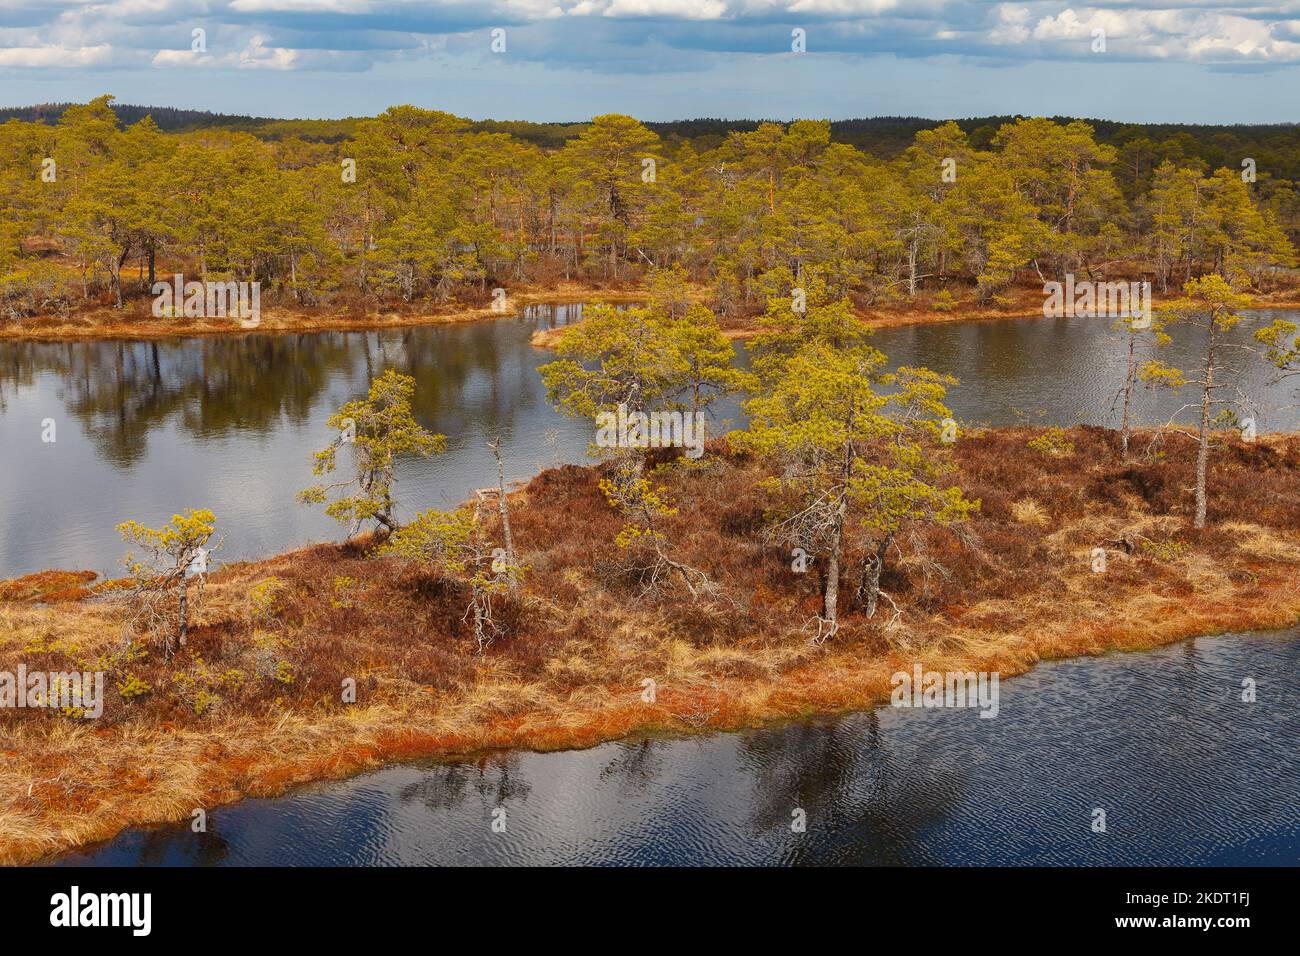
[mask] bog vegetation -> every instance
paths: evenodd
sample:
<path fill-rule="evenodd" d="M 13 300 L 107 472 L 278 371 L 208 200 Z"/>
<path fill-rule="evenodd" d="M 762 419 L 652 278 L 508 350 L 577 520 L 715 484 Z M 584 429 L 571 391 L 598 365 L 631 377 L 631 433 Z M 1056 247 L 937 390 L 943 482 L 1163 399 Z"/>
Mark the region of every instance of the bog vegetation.
<path fill-rule="evenodd" d="M 904 659 L 1015 673 L 1043 656 L 1149 645 L 1208 630 L 1282 625 L 1300 618 L 1300 438 L 1247 433 L 1231 415 L 1234 365 L 1266 361 L 1280 377 L 1300 372 L 1300 329 L 1286 318 L 1258 330 L 1248 347 L 1226 341 L 1249 297 L 1294 257 L 1276 203 L 1234 172 L 1163 161 L 1130 203 L 1111 172 L 1116 156 L 1082 123 L 1016 120 L 976 150 L 953 123 L 923 132 L 892 162 L 829 141 L 827 123 L 762 124 L 703 150 L 664 142 L 630 117 L 601 116 L 552 150 L 406 106 L 358 124 L 354 136 L 329 145 L 210 130 L 167 136 L 144 119 L 121 131 L 103 100 L 67 111 L 58 127 L 0 126 L 0 143 L 33 161 L 50 149 L 62 173 L 49 184 L 5 179 L 20 211 L 4 251 L 11 309 L 37 308 L 40 295 L 124 297 L 127 263 L 191 262 L 202 272 L 262 282 L 303 304 L 339 297 L 450 297 L 474 287 L 557 276 L 646 280 L 649 302 L 623 311 L 598 306 L 555 339 L 556 357 L 539 371 L 556 410 L 592 423 L 594 465 L 547 470 L 512 494 L 496 441 L 497 485 L 446 511 L 403 499 L 397 482 L 404 459 L 439 454 L 447 439 L 420 426 L 411 406 L 420 382 L 389 369 L 333 415 L 301 500 L 340 521 L 348 541 L 207 572 L 220 516 L 196 509 L 155 530 L 129 521 L 119 529 L 136 550 L 118 601 L 78 601 L 95 591 L 73 577 L 0 582 L 0 650 L 34 668 L 108 671 L 114 689 L 90 748 L 79 725 L 30 711 L 0 714 L 13 758 L 0 775 L 0 858 L 23 858 L 134 823 L 402 755 L 511 745 L 574 746 L 644 727 L 701 728 L 873 703 Z M 1148 328 L 1129 317 L 1115 326 L 1128 358 L 1121 428 L 959 430 L 945 402 L 956 380 L 925 368 L 891 368 L 856 306 L 956 281 L 994 302 L 1021 272 L 1106 274 L 1127 267 L 1181 292 Z M 655 411 L 705 417 L 727 395 L 743 400 L 748 427 L 712 438 L 698 459 L 681 448 L 596 443 L 601 419 Z M 1136 431 L 1130 413 L 1143 385 L 1188 389 L 1193 428 Z M 720 318 L 735 309 L 757 315 L 751 371 L 736 370 Z M 1137 360 L 1136 341 L 1194 335 L 1197 368 Z M 356 159 L 356 182 L 339 178 L 341 160 Z"/>
<path fill-rule="evenodd" d="M 680 269 L 722 317 L 762 310 L 769 295 L 816 282 L 859 305 L 905 301 L 927 291 L 945 309 L 954 289 L 996 306 L 1017 277 L 1144 275 L 1165 290 L 1207 271 L 1233 271 L 1260 288 L 1295 261 L 1291 242 L 1300 230 L 1300 200 L 1283 162 L 1261 141 L 1258 158 L 1208 154 L 1184 133 L 1159 139 L 1133 134 L 1118 147 L 1100 141 L 1087 122 L 1021 118 L 968 133 L 952 122 L 916 131 L 911 144 L 886 160 L 833 137 L 824 121 L 748 124 L 730 133 L 666 139 L 632 117 L 610 114 L 544 138 L 517 124 L 476 124 L 445 113 L 401 106 L 310 139 L 311 125 L 249 132 L 219 125 L 166 134 L 147 116 L 123 127 L 106 96 L 64 110 L 56 125 L 14 119 L 0 126 L 0 196 L 8 213 L 0 227 L 0 314 L 12 317 L 66 311 L 86 302 L 118 305 L 149 290 L 163 270 L 202 280 L 260 282 L 267 302 L 340 306 L 485 298 L 490 290 L 573 280 L 603 284 L 637 281 L 647 268 Z M 1216 169 L 1201 156 L 1228 160 Z"/>
<path fill-rule="evenodd" d="M 499 441 L 492 442 L 499 482 L 453 510 L 426 509 L 398 497 L 397 478 L 403 460 L 442 452 L 446 439 L 421 427 L 413 412 L 417 380 L 389 368 L 327 420 L 334 438 L 315 457 L 313 475 L 337 478 L 301 491 L 300 502 L 322 507 L 348 530 L 339 568 L 350 571 L 354 555 L 398 573 L 385 587 L 409 588 L 410 600 L 439 615 L 426 640 L 456 646 L 461 635 L 480 657 L 515 645 L 540 594 L 581 578 L 619 604 L 629 602 L 693 620 L 721 639 L 717 621 L 746 622 L 757 601 L 785 609 L 780 633 L 813 646 L 842 641 L 846 615 L 849 642 L 871 639 L 894 647 L 931 612 L 926 595 L 946 581 L 992 569 L 981 487 L 965 446 L 990 440 L 961 434 L 944 400 L 957 380 L 922 367 L 891 368 L 849 300 L 818 284 L 799 302 L 773 295 L 750 347 L 752 371 L 740 371 L 714 312 L 682 298 L 681 273 L 655 270 L 649 303 L 623 310 L 599 305 L 557 337 L 555 360 L 538 369 L 557 411 L 588 421 L 595 436 L 604 416 L 664 411 L 707 416 L 718 397 L 740 394 L 749 424 L 714 440 L 701 458 L 679 447 L 591 443 L 597 464 L 580 483 L 592 500 L 551 502 L 576 520 L 558 539 L 516 540 Z M 1129 346 L 1140 333 L 1163 343 L 1189 325 L 1203 347 L 1203 366 L 1186 372 L 1159 361 L 1129 362 L 1124 401 L 1139 382 L 1173 388 L 1193 387 L 1194 428 L 1156 431 L 1138 448 L 1129 421 L 1103 441 L 1091 432 L 1048 427 L 1011 446 L 998 439 L 1009 477 L 994 507 L 1045 542 L 1060 534 L 1049 498 L 1035 492 L 1023 469 L 1084 467 L 1072 494 L 1082 523 L 1094 508 L 1116 504 L 1115 520 L 1098 524 L 1093 547 L 1131 553 L 1141 544 L 1180 556 L 1205 528 L 1241 510 L 1223 500 L 1245 467 L 1275 499 L 1258 502 L 1260 536 L 1283 534 L 1263 551 L 1286 554 L 1300 497 L 1288 482 L 1296 469 L 1294 440 L 1248 449 L 1256 434 L 1229 430 L 1231 366 L 1245 360 L 1268 362 L 1280 377 L 1299 372 L 1297 326 L 1283 318 L 1255 332 L 1256 347 L 1222 342 L 1246 301 L 1225 276 L 1210 273 L 1187 282 L 1184 296 L 1163 307 L 1152 329 L 1116 323 Z M 97 664 L 110 670 L 127 700 L 155 686 L 137 671 L 146 658 L 162 658 L 165 698 L 202 713 L 248 677 L 239 667 L 214 671 L 188 647 L 197 600 L 204 592 L 217 517 L 198 509 L 157 530 L 127 521 L 120 533 L 147 556 L 128 555 L 123 637 Z M 357 594 L 366 574 L 336 574 L 328 587 L 330 607 L 373 625 L 373 591 Z M 286 685 L 306 662 L 274 657 L 288 644 L 258 631 L 252 644 L 274 664 L 254 671 Z M 717 549 L 773 556 L 790 567 L 782 581 L 747 576 Z M 250 586 L 255 619 L 269 619 L 284 583 L 276 575 Z M 746 515 L 716 514 L 678 498 L 719 495 L 749 503 Z M 1191 445 L 1196 450 L 1184 473 L 1173 481 L 1170 462 L 1186 462 Z M 584 530 L 575 517 L 582 511 L 606 516 Z M 808 581 L 815 582 L 816 607 L 805 600 Z M 684 512 L 721 523 L 683 522 Z M 529 487 L 549 488 L 545 475 Z M 1145 530 L 1157 520 L 1158 539 Z"/>
<path fill-rule="evenodd" d="M 1293 436 L 1262 436 L 1253 444 L 1219 432 L 1208 489 L 1209 524 L 1201 531 L 1190 525 L 1195 443 L 1139 431 L 1134 446 L 1153 452 L 1124 460 L 1114 431 L 1076 427 L 1057 437 L 1049 454 L 1025 447 L 1042 433 L 1018 428 L 964 433 L 948 452 L 949 471 L 934 488 L 960 487 L 963 499 L 980 504 L 956 523 L 906 517 L 882 569 L 875 559 L 892 526 L 865 521 L 856 487 L 843 526 L 838 630 L 814 644 L 824 611 L 827 554 L 797 573 L 785 544 L 770 537 L 803 501 L 779 459 L 714 442 L 698 465 L 663 449 L 652 452 L 641 474 L 659 503 L 647 522 L 611 505 L 600 484 L 615 480 L 616 461 L 546 470 L 511 496 L 509 518 L 522 571 L 515 595 L 483 554 L 503 539 L 496 509 L 410 519 L 390 538 L 391 556 L 377 556 L 368 537 L 221 568 L 210 577 L 183 646 L 169 662 L 156 646 L 123 654 L 120 607 L 110 601 L 0 602 L 0 654 L 33 670 L 67 671 L 75 661 L 109 673 L 104 715 L 93 722 L 28 709 L 0 714 L 6 757 L 0 769 L 0 860 L 30 859 L 140 823 L 187 818 L 192 810 L 363 769 L 383 761 L 498 747 L 580 747 L 645 728 L 680 732 L 873 705 L 888 698 L 891 673 L 913 667 L 1019 672 L 1044 657 L 1151 646 L 1195 634 L 1286 625 L 1300 617 L 1300 442 Z M 692 593 L 682 575 L 666 566 L 657 587 L 638 571 L 658 549 L 715 585 Z M 623 531 L 637 523 L 659 537 L 632 561 Z M 884 468 L 897 452 L 887 433 L 863 450 Z M 865 581 L 878 580 L 881 609 L 871 616 Z M 475 607 L 493 619 L 480 650 Z M 1089 567 L 1098 546 L 1109 554 L 1104 574 Z M 658 687 L 653 701 L 643 697 L 647 678 Z"/>

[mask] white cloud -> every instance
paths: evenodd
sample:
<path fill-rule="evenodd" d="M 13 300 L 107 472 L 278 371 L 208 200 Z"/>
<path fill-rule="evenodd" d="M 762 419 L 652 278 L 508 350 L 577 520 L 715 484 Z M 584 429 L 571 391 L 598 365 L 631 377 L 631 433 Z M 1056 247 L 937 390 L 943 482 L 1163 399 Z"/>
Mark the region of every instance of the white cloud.
<path fill-rule="evenodd" d="M 328 65 L 334 57 L 332 51 L 304 51 L 268 45 L 265 37 L 255 33 L 242 48 L 218 55 L 210 52 L 199 53 L 188 50 L 164 50 L 156 52 L 151 62 L 154 67 L 172 68 L 186 67 L 287 70 Z"/>
<path fill-rule="evenodd" d="M 243 69 L 267 69 L 284 70 L 293 69 L 300 59 L 300 51 L 279 47 L 269 47 L 262 36 L 254 35 L 246 46 L 238 55 L 238 66 Z"/>
<path fill-rule="evenodd" d="M 108 63 L 112 57 L 112 45 L 104 44 L 96 46 L 72 48 L 52 45 L 36 46 L 13 46 L 0 48 L 0 67 L 57 68 L 89 67 Z"/>
<path fill-rule="evenodd" d="M 1172 9 L 1066 8 L 1039 18 L 1032 29 L 1032 38 L 1048 50 L 1076 51 L 1100 29 L 1105 32 L 1109 50 L 1128 58 L 1204 62 L 1239 62 L 1243 61 L 1300 62 L 1300 44 L 1284 38 L 1295 21 L 1269 19 L 1265 7 L 1243 7 L 1240 13 L 1205 7 Z M 990 37 L 996 43 L 1023 43 L 1029 37 L 995 34 Z M 1000 15 L 1013 7 L 1009 4 L 999 5 Z M 1025 7 L 1015 7 L 1017 18 L 1023 14 Z M 1221 2 L 1217 7 L 1232 7 Z"/>
<path fill-rule="evenodd" d="M 791 25 L 807 27 L 817 53 L 864 56 L 889 52 L 913 58 L 949 54 L 1027 61 L 1087 56 L 1094 29 L 1106 30 L 1108 56 L 1131 60 L 1207 63 L 1300 63 L 1300 0 L 1138 0 L 1126 7 L 1072 3 L 1067 0 L 1013 0 L 989 4 L 958 0 L 106 0 L 79 4 L 69 0 L 0 0 L 9 27 L 0 26 L 0 68 L 94 65 L 173 67 L 198 63 L 229 69 L 332 69 L 352 71 L 414 56 L 449 36 L 451 49 L 487 50 L 474 36 L 498 25 L 511 28 L 510 56 L 554 66 L 635 70 L 671 61 L 704 67 L 712 54 L 736 55 L 785 48 Z M 189 53 L 190 30 L 197 25 L 208 30 L 208 56 Z M 652 30 L 654 60 L 644 41 Z"/>
<path fill-rule="evenodd" d="M 360 14 L 373 11 L 378 5 L 370 0 L 234 0 L 229 4 L 230 9 L 243 13 L 301 12 Z"/>
<path fill-rule="evenodd" d="M 583 14 L 578 14 L 578 6 L 568 11 L 572 15 L 585 15 L 598 12 L 608 17 L 660 17 L 683 20 L 718 20 L 728 13 L 728 4 L 723 0 L 606 0 L 602 3 L 581 3 Z"/>
<path fill-rule="evenodd" d="M 1028 39 L 1030 32 L 1027 25 L 1030 15 L 1029 8 L 1007 4 L 1002 4 L 998 10 L 998 21 L 990 33 L 990 38 L 995 44 L 1007 43 L 1012 44 L 1021 43 Z"/>

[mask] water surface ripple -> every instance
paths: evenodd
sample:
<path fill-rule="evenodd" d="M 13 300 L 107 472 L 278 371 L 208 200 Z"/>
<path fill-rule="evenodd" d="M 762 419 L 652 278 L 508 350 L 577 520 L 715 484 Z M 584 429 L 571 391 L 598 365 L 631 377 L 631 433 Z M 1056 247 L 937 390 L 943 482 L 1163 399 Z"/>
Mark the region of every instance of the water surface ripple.
<path fill-rule="evenodd" d="M 787 864 L 1296 865 L 1300 860 L 1300 699 L 1294 689 L 1300 663 L 1300 631 L 1201 638 L 1149 652 L 1047 663 L 1001 684 L 1000 716 L 982 720 L 974 710 L 879 709 L 836 719 L 683 739 L 634 739 L 561 754 L 510 753 L 470 763 L 395 766 L 347 781 L 312 785 L 280 799 L 247 801 L 210 812 L 208 834 L 192 834 L 187 826 L 129 831 L 106 845 L 62 859 L 73 864 L 262 865 L 484 864 Z M 807 832 L 791 833 L 792 810 L 806 811 Z M 1240 700 L 1245 677 L 1256 682 L 1256 702 Z M 1106 810 L 1106 833 L 1091 829 L 1095 808 Z M 491 831 L 496 809 L 505 810 L 506 832 Z"/>

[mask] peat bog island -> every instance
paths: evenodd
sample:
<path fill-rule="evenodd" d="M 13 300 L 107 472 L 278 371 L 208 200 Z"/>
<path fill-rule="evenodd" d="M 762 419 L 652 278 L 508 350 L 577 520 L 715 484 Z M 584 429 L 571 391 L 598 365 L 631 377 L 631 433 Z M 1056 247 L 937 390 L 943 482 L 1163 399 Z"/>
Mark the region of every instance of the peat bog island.
<path fill-rule="evenodd" d="M 386 767 L 456 768 L 490 782 L 523 753 L 542 754 L 521 794 L 484 786 L 421 812 L 482 805 L 484 845 L 528 815 L 527 792 L 598 745 L 675 755 L 703 735 L 827 734 L 842 721 L 880 720 L 886 738 L 959 718 L 993 750 L 1021 674 L 1078 657 L 1139 660 L 1166 644 L 1209 649 L 1253 631 L 1291 662 L 1300 616 L 1300 127 L 1186 123 L 1077 117 L 993 102 L 972 119 L 843 118 L 842 99 L 780 118 L 667 120 L 654 108 L 599 112 L 572 100 L 523 120 L 503 101 L 495 117 L 392 85 L 376 107 L 346 118 L 292 119 L 122 104 L 109 94 L 3 111 L 0 134 L 0 429 L 6 538 L 0 572 L 0 862 L 62 862 L 70 852 L 127 863 L 136 840 L 181 847 L 254 797 L 261 815 Z M 766 780 L 774 811 L 749 826 L 797 859 L 821 820 L 794 775 Z M 1241 708 L 1239 748 L 1258 745 L 1248 709 L 1277 707 L 1278 681 L 1199 664 L 1216 700 Z M 1074 42 L 1080 63 L 1107 57 L 1104 16 L 1003 20 L 1038 45 Z M 852 18 L 841 11 L 823 25 L 774 29 L 774 59 L 792 71 Z M 1107 835 L 1105 793 L 1060 808 L 1060 832 Z M 541 34 L 507 27 L 472 34 L 496 63 Z M 204 46 L 163 52 L 239 74 L 210 28 Z M 1282 846 L 1298 829 L 1295 797 L 1262 811 Z M 1185 862 L 1239 861 L 1208 839 Z M 1120 848 L 1060 861 L 1142 862 Z M 255 105 L 275 115 L 338 112 L 281 106 L 273 95 Z M 0 42 L 0 72 L 21 69 L 21 58 Z M 1176 684 L 1151 691 L 1178 709 Z M 682 26 L 666 9 L 645 23 Z M 263 63 L 265 43 L 237 63 Z M 955 849 L 938 862 L 978 862 Z"/>

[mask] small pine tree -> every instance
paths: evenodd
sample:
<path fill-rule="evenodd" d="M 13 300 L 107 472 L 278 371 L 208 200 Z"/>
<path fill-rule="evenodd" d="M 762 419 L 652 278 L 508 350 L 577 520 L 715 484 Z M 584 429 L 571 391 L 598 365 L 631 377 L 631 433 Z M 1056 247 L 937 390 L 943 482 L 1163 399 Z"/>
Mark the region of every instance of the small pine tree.
<path fill-rule="evenodd" d="M 367 399 L 350 400 L 328 419 L 328 426 L 339 434 L 330 445 L 316 454 L 313 474 L 320 476 L 335 472 L 339 450 L 348 445 L 353 449 L 353 469 L 348 479 L 328 485 L 316 484 L 300 492 L 299 500 L 305 503 L 322 504 L 328 502 L 325 513 L 350 527 L 349 536 L 355 535 L 362 525 L 373 521 L 385 536 L 398 529 L 394 492 L 396 461 L 402 457 L 427 457 L 445 449 L 445 436 L 427 431 L 415 420 L 411 404 L 415 389 L 415 379 L 390 369 L 371 383 Z M 338 494 L 333 501 L 329 501 L 331 494 Z"/>
<path fill-rule="evenodd" d="M 197 509 L 174 515 L 169 524 L 157 529 L 149 528 L 135 521 L 128 521 L 118 525 L 119 533 L 143 552 L 142 558 L 129 551 L 124 562 L 134 585 L 128 595 L 132 612 L 130 626 L 133 633 L 143 633 L 163 647 L 165 659 L 170 660 L 175 650 L 187 644 L 191 606 L 190 589 L 192 583 L 197 585 L 197 594 L 201 597 L 211 554 L 220 548 L 220 543 L 210 548 L 206 547 L 215 531 L 215 517 L 210 510 Z"/>

